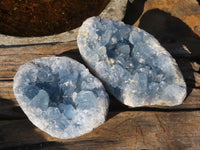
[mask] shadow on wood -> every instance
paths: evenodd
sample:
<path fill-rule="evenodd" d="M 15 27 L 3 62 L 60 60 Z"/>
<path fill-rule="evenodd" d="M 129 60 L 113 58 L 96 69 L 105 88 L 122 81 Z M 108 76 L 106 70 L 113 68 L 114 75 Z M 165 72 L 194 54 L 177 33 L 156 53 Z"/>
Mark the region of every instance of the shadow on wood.
<path fill-rule="evenodd" d="M 142 14 L 144 10 L 144 8 L 145 2 L 148 0 L 134 0 L 132 3 L 129 1 L 128 0 L 126 12 L 124 17 L 123 20 L 124 23 L 132 25 L 139 19 Z"/>
<path fill-rule="evenodd" d="M 60 54 L 56 55 L 57 56 L 61 57 L 62 56 L 69 57 L 76 60 L 77 61 L 83 64 L 84 64 L 84 62 L 80 54 L 78 49 L 71 49 L 71 50 L 64 52 Z"/>
<path fill-rule="evenodd" d="M 18 105 L 14 101 L 6 99 L 0 98 L 0 122 L 1 120 L 0 127 L 0 149 L 27 149 L 27 145 L 30 149 L 37 149 L 38 145 L 41 148 L 45 146 L 44 144 L 42 146 L 41 142 L 42 140 L 42 143 L 50 143 L 52 142 L 47 142 L 46 138 L 44 136 L 45 133 L 40 130 L 31 123 Z"/>
<path fill-rule="evenodd" d="M 170 15 L 170 14 L 158 9 L 153 9 L 148 11 L 141 17 L 139 27 L 143 29 L 156 37 L 161 43 L 161 44 L 172 43 L 180 43 L 181 45 L 185 45 L 189 50 L 191 52 L 190 54 L 195 57 L 200 56 L 200 49 L 199 51 L 200 43 L 200 37 L 191 30 L 190 27 L 181 20 L 175 17 Z"/>
<path fill-rule="evenodd" d="M 172 16 L 168 13 L 165 12 L 158 9 L 152 9 L 154 10 L 147 11 L 142 17 L 140 21 L 139 27 L 143 29 L 153 35 L 158 39 L 162 46 L 164 46 L 169 53 L 175 58 L 187 84 L 187 87 L 191 87 L 195 88 L 195 82 L 193 72 L 194 74 L 194 71 L 190 63 L 191 60 L 185 59 L 186 58 L 192 59 L 192 57 L 199 57 L 200 51 L 199 52 L 200 43 L 200 39 L 184 22 L 177 18 Z M 177 47 L 179 50 L 174 53 L 175 50 L 171 49 L 170 46 L 171 45 L 175 44 L 176 42 Z M 189 88 L 188 88 L 187 95 L 191 94 L 191 89 Z M 189 76 L 191 80 L 190 81 L 186 81 L 188 77 Z M 182 68 L 186 66 L 187 66 L 187 71 Z M 178 55 L 179 59 L 176 58 Z M 183 48 L 185 46 L 188 48 Z M 185 51 L 188 49 L 190 51 Z"/>
<path fill-rule="evenodd" d="M 199 4 L 200 6 L 200 0 L 197 0 Z"/>
<path fill-rule="evenodd" d="M 0 97 L 0 121 L 3 120 L 16 120 L 25 119 L 27 118 L 21 109 L 14 101 L 6 99 Z"/>

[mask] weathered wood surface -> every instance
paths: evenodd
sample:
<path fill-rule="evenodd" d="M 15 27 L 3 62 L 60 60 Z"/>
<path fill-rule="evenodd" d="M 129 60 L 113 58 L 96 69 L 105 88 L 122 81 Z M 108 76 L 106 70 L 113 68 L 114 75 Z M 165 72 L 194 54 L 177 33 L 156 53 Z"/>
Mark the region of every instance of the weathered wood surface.
<path fill-rule="evenodd" d="M 170 44 L 164 45 L 177 61 L 186 81 L 188 88 L 188 96 L 182 105 L 171 107 L 155 107 L 129 108 L 121 104 L 111 97 L 110 109 L 107 122 L 90 133 L 74 139 L 66 140 L 60 140 L 50 136 L 34 126 L 26 117 L 16 102 L 12 89 L 13 77 L 20 65 L 34 58 L 49 56 L 69 56 L 78 60 L 82 61 L 77 49 L 76 41 L 67 43 L 55 43 L 51 44 L 13 46 L 9 47 L 1 46 L 0 51 L 0 149 L 70 149 L 74 150 L 87 149 L 118 150 L 141 149 L 175 149 L 173 150 L 180 149 L 200 149 L 200 61 L 199 56 L 195 57 L 191 57 L 186 47 L 182 47 L 178 44 Z"/>
<path fill-rule="evenodd" d="M 137 7 L 137 11 L 141 13 L 141 14 L 142 15 L 137 17 L 142 17 L 145 15 L 143 14 L 148 15 L 148 13 L 153 13 L 153 11 L 158 10 L 168 13 L 172 16 L 178 18 L 189 26 L 191 30 L 199 36 L 200 36 L 200 19 L 199 21 L 200 15 L 200 11 L 199 7 L 198 0 L 158 0 L 160 1 L 154 0 L 134 0 L 133 5 L 136 5 Z M 126 18 L 131 21 L 132 21 L 136 20 L 135 25 L 139 25 L 141 20 L 142 19 L 134 18 Z M 162 25 L 161 26 L 163 20 L 159 19 L 159 20 L 161 24 L 160 28 L 164 27 Z M 187 34 L 187 31 L 185 31 L 181 33 L 184 34 L 182 35 Z M 141 7 L 143 7 L 143 11 L 140 10 L 142 10 Z M 180 32 L 178 31 L 176 30 L 176 32 Z M 173 21 L 175 20 L 172 21 L 175 23 L 177 23 Z"/>

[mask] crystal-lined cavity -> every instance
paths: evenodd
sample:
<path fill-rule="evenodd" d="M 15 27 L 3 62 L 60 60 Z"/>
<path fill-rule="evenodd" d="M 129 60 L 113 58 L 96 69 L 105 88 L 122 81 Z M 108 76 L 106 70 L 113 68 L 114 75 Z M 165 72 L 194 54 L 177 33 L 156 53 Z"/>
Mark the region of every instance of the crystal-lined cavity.
<path fill-rule="evenodd" d="M 17 100 L 20 105 L 25 113 L 32 122 L 38 127 L 44 131 L 55 137 L 64 139 L 76 137 L 88 132 L 89 132 L 100 125 L 105 121 L 105 117 L 107 113 L 108 105 L 108 97 L 106 93 L 104 88 L 99 80 L 89 73 L 88 69 L 86 69 L 83 65 L 72 59 L 65 57 L 45 57 L 30 61 L 20 67 L 14 78 L 14 92 Z"/>
<path fill-rule="evenodd" d="M 79 31 L 78 40 L 78 45 L 83 59 L 94 72 L 104 83 L 107 89 L 120 101 L 125 104 L 133 107 L 149 105 L 165 105 L 169 106 L 181 104 L 186 95 L 186 85 L 175 61 L 171 56 L 159 43 L 154 37 L 143 30 L 129 25 L 125 25 L 123 22 L 104 19 L 101 19 L 97 17 L 91 17 L 84 22 Z"/>

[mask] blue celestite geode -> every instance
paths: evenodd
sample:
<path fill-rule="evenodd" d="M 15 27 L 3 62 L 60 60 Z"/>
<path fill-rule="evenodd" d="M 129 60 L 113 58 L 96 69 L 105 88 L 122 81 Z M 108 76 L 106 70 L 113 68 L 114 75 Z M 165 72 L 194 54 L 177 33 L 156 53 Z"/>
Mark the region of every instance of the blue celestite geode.
<path fill-rule="evenodd" d="M 133 107 L 149 105 L 163 105 L 172 106 L 181 104 L 186 95 L 186 86 L 181 73 L 175 61 L 171 56 L 159 43 L 154 37 L 143 30 L 129 25 L 125 25 L 123 22 L 97 18 L 98 17 L 91 17 L 84 22 L 79 31 L 78 38 L 78 44 L 81 55 L 84 60 L 95 74 L 101 79 L 110 93 L 123 103 Z"/>
<path fill-rule="evenodd" d="M 64 139 L 76 137 L 84 134 L 91 131 L 95 128 L 104 123 L 107 112 L 108 106 L 108 97 L 102 84 L 99 80 L 89 73 L 88 69 L 85 68 L 85 66 L 72 59 L 65 57 L 45 57 L 30 61 L 20 67 L 14 78 L 14 93 L 18 102 L 29 119 L 38 127 L 42 130 L 55 137 Z"/>

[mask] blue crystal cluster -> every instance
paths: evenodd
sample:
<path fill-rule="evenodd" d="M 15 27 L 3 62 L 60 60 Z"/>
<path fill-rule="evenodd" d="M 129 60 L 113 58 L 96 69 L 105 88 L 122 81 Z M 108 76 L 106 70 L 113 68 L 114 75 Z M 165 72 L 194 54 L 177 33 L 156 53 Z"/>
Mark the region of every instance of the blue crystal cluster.
<path fill-rule="evenodd" d="M 175 61 L 171 56 L 159 43 L 153 36 L 142 30 L 136 27 L 126 25 L 122 22 L 103 19 L 96 17 L 91 17 L 84 22 L 79 31 L 78 40 L 77 40 L 80 52 L 84 60 L 97 76 L 102 80 L 108 91 L 124 104 L 134 107 L 150 105 L 163 105 L 172 106 L 181 104 L 186 95 L 186 85 Z"/>
<path fill-rule="evenodd" d="M 23 110 L 31 121 L 38 127 L 44 131 L 55 137 L 62 138 L 62 139 L 71 138 L 82 135 L 83 134 L 89 132 L 103 123 L 105 119 L 107 113 L 108 105 L 108 97 L 103 86 L 99 80 L 89 73 L 88 69 L 86 69 L 83 65 L 72 59 L 65 57 L 45 57 L 30 61 L 20 67 L 14 78 L 14 92 L 17 100 Z"/>

